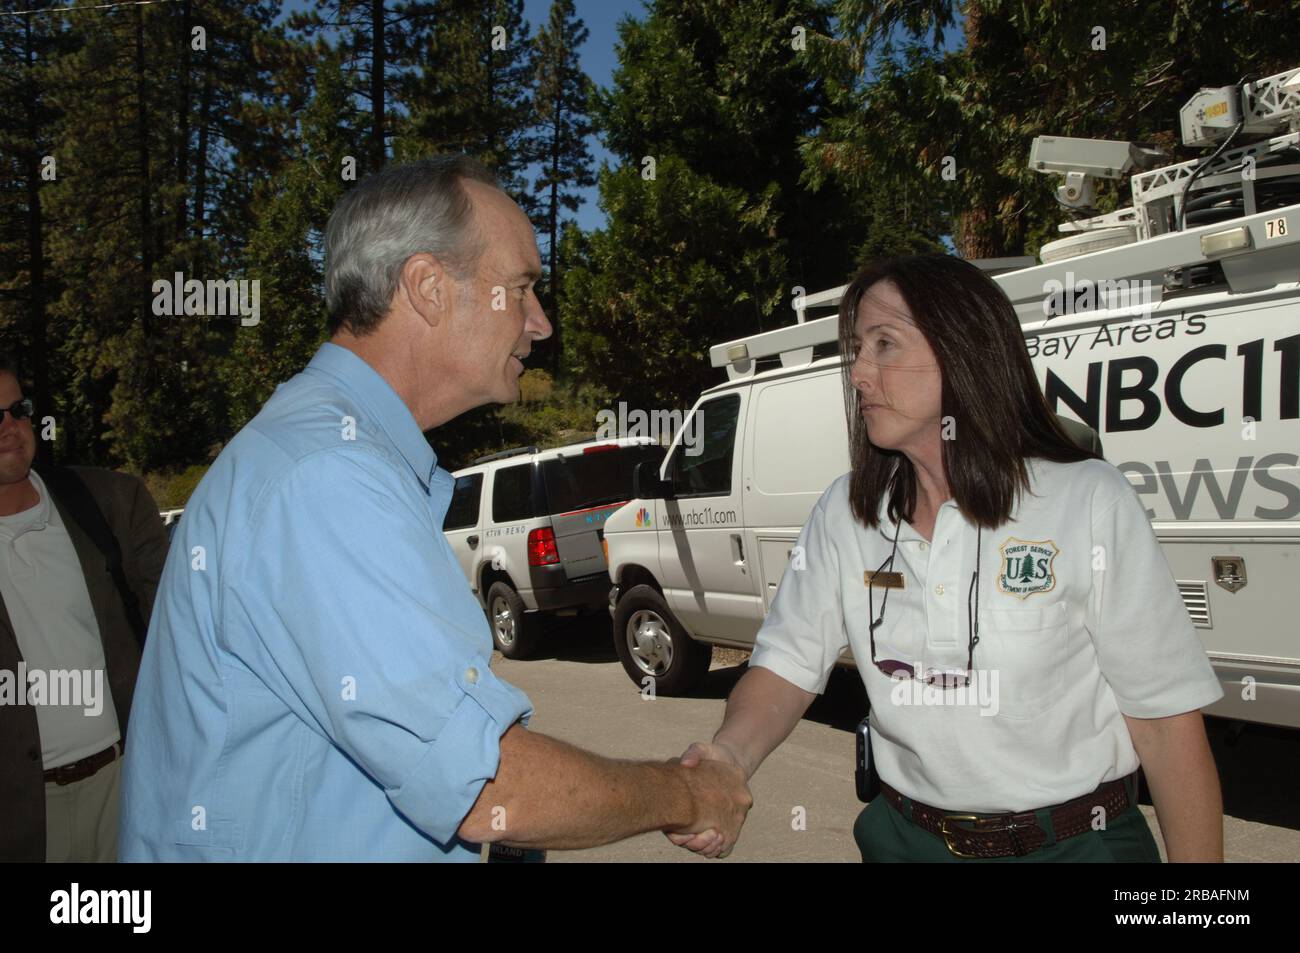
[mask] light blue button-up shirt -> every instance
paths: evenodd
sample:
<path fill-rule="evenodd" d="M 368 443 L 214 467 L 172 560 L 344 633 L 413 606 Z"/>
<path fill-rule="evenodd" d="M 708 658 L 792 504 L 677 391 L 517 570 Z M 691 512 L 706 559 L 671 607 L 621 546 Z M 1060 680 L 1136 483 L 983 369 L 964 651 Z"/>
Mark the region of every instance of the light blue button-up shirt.
<path fill-rule="evenodd" d="M 377 372 L 345 348 L 325 343 L 304 371 L 279 387 L 263 409 L 226 447 L 192 495 L 171 546 L 154 608 L 128 726 L 119 849 L 120 860 L 324 860 L 477 861 L 479 849 L 458 839 L 455 831 L 498 764 L 500 735 L 533 710 L 527 696 L 489 671 L 492 635 L 441 528 L 455 481 L 438 463 L 408 408 Z"/>

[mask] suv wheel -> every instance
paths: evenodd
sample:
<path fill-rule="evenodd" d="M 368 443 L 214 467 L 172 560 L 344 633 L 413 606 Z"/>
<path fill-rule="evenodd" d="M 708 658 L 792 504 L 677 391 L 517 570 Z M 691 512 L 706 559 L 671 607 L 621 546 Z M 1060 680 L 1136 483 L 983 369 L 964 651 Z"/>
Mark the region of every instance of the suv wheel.
<path fill-rule="evenodd" d="M 613 626 L 616 649 L 626 672 L 639 687 L 645 688 L 647 678 L 653 679 L 654 693 L 668 696 L 688 694 L 708 672 L 713 647 L 693 641 L 672 613 L 662 595 L 650 585 L 638 585 L 622 595 L 616 607 Z"/>
<path fill-rule="evenodd" d="M 518 594 L 509 584 L 499 581 L 492 584 L 486 598 L 488 619 L 492 630 L 494 647 L 509 659 L 524 659 L 530 657 L 536 648 L 537 636 L 536 620 L 526 612 L 524 604 Z"/>

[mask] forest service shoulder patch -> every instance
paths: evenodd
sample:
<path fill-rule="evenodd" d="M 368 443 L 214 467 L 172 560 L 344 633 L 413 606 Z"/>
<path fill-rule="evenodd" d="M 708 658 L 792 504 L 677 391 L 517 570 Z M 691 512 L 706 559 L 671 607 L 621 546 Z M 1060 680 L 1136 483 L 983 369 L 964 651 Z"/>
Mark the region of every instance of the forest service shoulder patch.
<path fill-rule="evenodd" d="M 1027 541 L 1011 537 L 1000 545 L 1001 565 L 998 580 L 999 591 L 1025 599 L 1031 594 L 1050 591 L 1055 588 L 1056 579 L 1053 569 L 1053 561 L 1059 551 L 1053 540 Z"/>

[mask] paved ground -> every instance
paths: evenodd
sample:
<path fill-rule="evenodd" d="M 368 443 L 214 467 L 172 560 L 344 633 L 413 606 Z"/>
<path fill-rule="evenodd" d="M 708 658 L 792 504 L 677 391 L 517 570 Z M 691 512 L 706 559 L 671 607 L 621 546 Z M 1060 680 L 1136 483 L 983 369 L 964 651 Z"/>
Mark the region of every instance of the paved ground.
<path fill-rule="evenodd" d="M 710 739 L 722 717 L 724 699 L 744 670 L 743 653 L 727 653 L 716 661 L 704 685 L 691 697 L 644 700 L 614 655 L 607 621 L 559 624 L 538 659 L 517 663 L 495 656 L 493 670 L 528 692 L 537 709 L 531 727 L 611 757 L 666 758 L 679 756 L 692 741 Z M 764 764 L 751 783 L 755 803 L 732 859 L 742 861 L 859 861 L 850 829 L 861 808 L 853 789 L 853 730 L 866 708 L 865 693 L 855 673 L 837 672 L 823 695 L 785 743 Z M 1300 732 L 1247 726 L 1234 738 L 1240 727 L 1213 718 L 1207 723 L 1224 790 L 1227 861 L 1299 861 L 1300 849 Z M 605 861 L 706 862 L 655 833 L 597 849 L 549 853 L 548 862 Z M 1153 810 L 1147 802 L 1142 808 L 1161 843 Z"/>

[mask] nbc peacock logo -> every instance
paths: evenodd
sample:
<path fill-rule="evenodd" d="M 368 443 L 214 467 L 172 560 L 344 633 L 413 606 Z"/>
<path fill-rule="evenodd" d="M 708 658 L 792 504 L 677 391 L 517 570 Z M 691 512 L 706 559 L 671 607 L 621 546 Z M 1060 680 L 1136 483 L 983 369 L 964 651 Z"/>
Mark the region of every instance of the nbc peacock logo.
<path fill-rule="evenodd" d="M 648 510 L 644 507 L 641 507 L 636 514 L 636 527 L 640 528 L 650 526 L 651 520 Z"/>

